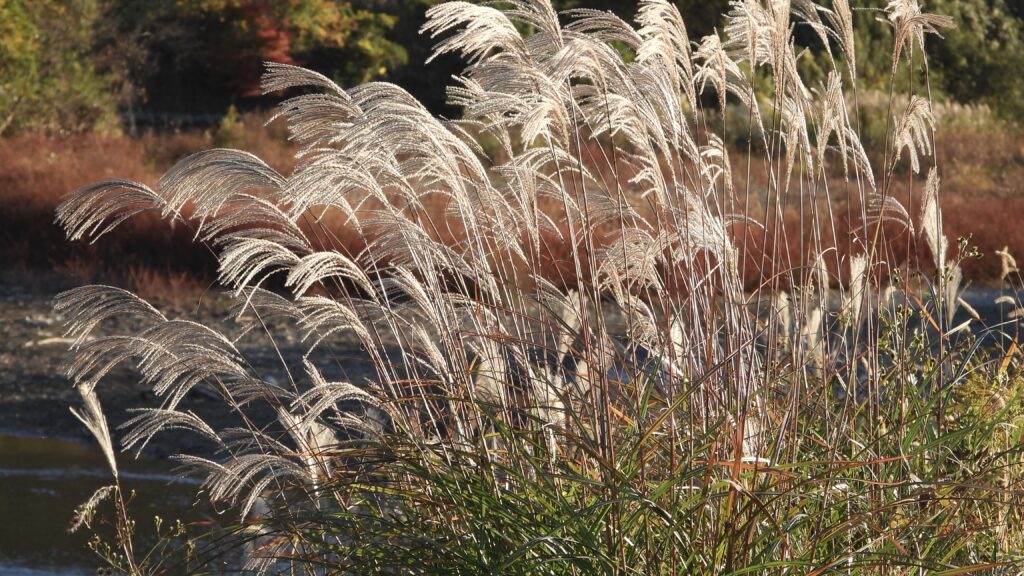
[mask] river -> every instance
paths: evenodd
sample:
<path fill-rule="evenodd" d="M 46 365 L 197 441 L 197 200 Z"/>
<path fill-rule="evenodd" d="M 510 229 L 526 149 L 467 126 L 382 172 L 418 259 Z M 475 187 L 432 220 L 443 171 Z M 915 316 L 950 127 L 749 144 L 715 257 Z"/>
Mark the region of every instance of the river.
<path fill-rule="evenodd" d="M 0 436 L 0 511 L 4 519 L 0 522 L 0 575 L 15 576 L 93 575 L 104 563 L 88 546 L 90 535 L 88 528 L 71 535 L 67 530 L 75 508 L 90 497 L 96 489 L 110 483 L 110 475 L 102 454 L 92 446 L 72 441 L 16 436 Z M 133 460 L 125 455 L 120 455 L 122 486 L 128 491 L 135 490 L 137 494 L 130 503 L 130 511 L 138 523 L 139 536 L 145 545 L 146 534 L 152 534 L 154 517 L 158 515 L 169 522 L 178 519 L 192 522 L 202 516 L 192 504 L 197 486 L 175 479 L 171 464 L 148 459 Z"/>

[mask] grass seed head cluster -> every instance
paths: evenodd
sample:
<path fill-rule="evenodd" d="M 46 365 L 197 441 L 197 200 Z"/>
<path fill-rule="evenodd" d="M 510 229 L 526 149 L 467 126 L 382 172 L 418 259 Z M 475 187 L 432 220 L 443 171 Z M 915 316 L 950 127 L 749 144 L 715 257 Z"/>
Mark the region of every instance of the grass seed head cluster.
<path fill-rule="evenodd" d="M 960 256 L 944 234 L 925 48 L 950 20 L 923 12 L 916 0 L 892 0 L 881 18 L 895 29 L 892 72 L 923 78 L 903 100 L 890 93 L 885 143 L 877 173 L 859 137 L 853 22 L 847 0 L 736 0 L 721 34 L 691 40 L 676 8 L 666 0 L 642 0 L 633 26 L 606 12 L 578 8 L 558 15 L 547 0 L 512 0 L 498 4 L 444 3 L 430 9 L 423 32 L 437 37 L 436 54 L 456 53 L 468 64 L 448 90 L 462 117 L 438 119 L 397 85 L 372 83 L 345 89 L 312 70 L 269 63 L 263 91 L 288 94 L 277 115 L 299 148 L 297 167 L 285 176 L 243 150 L 213 149 L 179 162 L 154 186 L 112 179 L 79 189 L 59 208 L 57 217 L 71 239 L 95 240 L 135 214 L 154 213 L 188 228 L 219 260 L 219 281 L 236 301 L 239 335 L 165 315 L 129 292 L 99 285 L 70 290 L 56 301 L 74 339 L 69 372 L 87 402 L 81 418 L 100 441 L 117 477 L 113 442 L 99 403 L 103 377 L 118 363 L 133 362 L 160 404 L 139 410 L 120 430 L 124 449 L 141 449 L 156 433 L 197 434 L 209 442 L 210 452 L 176 457 L 202 483 L 204 496 L 231 510 L 219 531 L 190 543 L 197 563 L 244 542 L 248 569 L 308 573 L 714 574 L 1014 572 L 1023 530 L 1010 498 L 1020 490 L 1019 387 L 1010 352 L 989 361 L 971 324 L 960 324 Z M 276 325 L 299 331 L 304 351 L 271 374 L 254 368 L 236 342 L 246 332 L 277 351 Z M 832 68 L 824 85 L 804 85 L 794 31 L 809 28 L 827 50 Z M 110 557 L 115 564 L 143 574 L 176 559 L 136 553 L 126 518 Z M 236 422 L 218 428 L 179 406 L 199 388 L 221 400 Z M 952 392 L 988 379 L 1000 381 L 988 411 Z M 348 382 L 338 349 L 357 350 L 374 377 Z M 856 225 L 840 230 L 833 196 L 856 198 Z M 112 317 L 132 316 L 142 328 L 126 335 L 96 330 Z M 733 164 L 726 143 L 741 140 L 764 158 Z M 735 174 L 764 169 L 767 190 L 735 185 Z M 891 194 L 894 178 L 908 179 L 916 210 Z M 358 233 L 365 246 L 353 251 L 337 239 L 339 227 Z M 116 486 L 103 492 L 127 519 L 125 499 Z M 751 289 L 742 259 L 752 260 L 762 279 Z"/>

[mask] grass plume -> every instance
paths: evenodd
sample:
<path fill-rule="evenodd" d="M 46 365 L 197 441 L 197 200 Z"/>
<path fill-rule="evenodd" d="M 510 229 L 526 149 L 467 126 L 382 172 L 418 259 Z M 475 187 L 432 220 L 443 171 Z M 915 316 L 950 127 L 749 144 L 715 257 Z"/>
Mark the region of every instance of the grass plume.
<path fill-rule="evenodd" d="M 1012 572 L 1019 568 L 1020 518 L 1008 503 L 1022 488 L 1017 411 L 1022 390 L 1014 365 L 1015 335 L 998 329 L 954 330 L 964 247 L 952 255 L 942 224 L 934 119 L 928 97 L 914 93 L 880 156 L 891 160 L 875 175 L 843 87 L 854 83 L 852 25 L 847 3 L 734 1 L 724 31 L 691 45 L 682 18 L 667 0 L 643 0 L 636 28 L 610 14 L 581 9 L 557 15 L 546 0 L 511 0 L 499 6 L 450 1 L 430 9 L 424 31 L 438 38 L 436 52 L 457 54 L 468 62 L 449 94 L 464 113 L 456 120 L 437 119 L 400 87 L 381 82 L 343 89 L 318 73 L 282 64 L 268 65 L 265 90 L 307 89 L 283 101 L 279 111 L 299 149 L 295 169 L 285 176 L 250 153 L 216 148 L 177 163 L 154 187 L 115 179 L 78 189 L 57 210 L 69 237 L 95 241 L 142 210 L 174 220 L 218 258 L 220 283 L 236 301 L 235 318 L 281 357 L 279 372 L 258 372 L 235 345 L 237 336 L 164 315 L 118 288 L 73 289 L 57 299 L 75 339 L 68 373 L 81 386 L 96 386 L 115 364 L 132 361 L 161 403 L 128 421 L 123 441 L 129 449 L 166 430 L 189 431 L 208 439 L 213 455 L 183 454 L 177 458 L 237 520 L 194 550 L 210 558 L 248 540 L 247 565 L 254 570 L 346 573 L 689 574 Z M 893 1 L 886 11 L 897 32 L 894 63 L 908 53 L 947 20 L 920 12 L 916 2 Z M 793 29 L 804 23 L 834 43 L 827 86 L 804 85 Z M 181 399 L 199 388 L 220 399 L 237 422 L 221 429 L 177 409 Z M 911 181 L 930 168 L 917 222 L 891 188 L 903 154 L 909 157 Z M 746 106 L 747 165 L 729 161 L 731 103 Z M 145 325 L 136 332 L 83 338 L 112 314 L 135 316 Z M 285 357 L 274 334 L 279 321 L 297 327 L 305 344 L 301 359 Z M 998 410 L 977 410 L 959 391 L 998 381 Z M 351 383 L 336 351 L 357 348 L 374 377 Z M 841 189 L 863 207 L 862 219 L 843 227 L 832 198 Z M 333 221 L 359 232 L 357 250 L 337 236 Z M 767 184 L 763 191 L 750 185 L 755 153 Z M 762 275 L 751 286 L 742 273 L 751 254 Z M 920 266 L 920 244 L 929 246 L 934 271 Z M 983 342 L 1011 346 L 989 353 Z M 157 569 L 136 561 L 133 571 Z"/>

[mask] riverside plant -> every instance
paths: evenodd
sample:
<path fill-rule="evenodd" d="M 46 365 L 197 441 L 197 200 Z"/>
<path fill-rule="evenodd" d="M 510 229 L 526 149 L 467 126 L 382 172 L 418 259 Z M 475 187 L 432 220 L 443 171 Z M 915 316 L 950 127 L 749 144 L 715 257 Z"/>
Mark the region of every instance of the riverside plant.
<path fill-rule="evenodd" d="M 1013 499 L 1021 494 L 1020 399 L 1013 353 L 986 354 L 969 320 L 959 323 L 961 241 L 955 255 L 943 231 L 924 38 L 952 22 L 922 11 L 916 0 L 893 0 L 878 16 L 893 32 L 892 73 L 915 78 L 900 110 L 892 107 L 883 164 L 875 171 L 858 137 L 854 19 L 846 0 L 733 1 L 722 33 L 692 42 L 676 7 L 664 0 L 641 0 L 633 26 L 606 12 L 582 9 L 556 14 L 547 0 L 511 0 L 491 5 L 450 2 L 430 8 L 424 32 L 440 38 L 435 53 L 460 55 L 468 66 L 448 90 L 461 118 L 439 120 L 398 86 L 376 82 L 344 90 L 320 73 L 268 63 L 262 90 L 292 93 L 277 113 L 301 148 L 295 172 L 285 177 L 246 151 L 216 149 L 184 159 L 153 188 L 125 180 L 104 181 L 73 192 L 56 214 L 70 238 L 94 240 L 137 213 L 154 212 L 189 229 L 220 259 L 220 282 L 234 301 L 238 334 L 166 315 L 126 291 L 101 285 L 73 289 L 56 300 L 74 340 L 68 372 L 86 401 L 81 418 L 100 442 L 117 479 L 115 446 L 100 404 L 103 377 L 117 364 L 132 361 L 161 403 L 139 410 L 122 428 L 123 448 L 140 450 L 155 434 L 193 433 L 209 442 L 209 452 L 176 456 L 186 473 L 202 480 L 202 495 L 229 510 L 221 527 L 188 541 L 188 567 L 199 567 L 240 549 L 247 571 L 292 573 L 481 574 L 917 574 L 1018 573 L 1023 530 Z M 111 563 L 134 574 L 183 569 L 182 556 L 137 554 L 125 496 L 116 482 L 82 508 L 84 521 L 102 498 L 115 498 L 119 531 L 108 550 Z M 803 27 L 826 49 L 830 66 L 821 85 L 805 85 L 793 31 Z M 235 422 L 216 428 L 179 404 L 199 390 L 220 400 Z M 281 355 L 277 376 L 255 367 L 236 343 L 245 332 Z M 325 374 L 339 372 L 335 352 L 356 350 L 373 377 L 351 382 Z M 858 211 L 848 254 L 838 251 L 839 195 Z M 745 125 L 750 154 L 733 164 L 724 127 Z M 916 216 L 888 193 L 897 176 L 915 182 Z M 733 184 L 763 153 L 767 190 Z M 300 332 L 304 350 L 293 359 L 279 342 L 280 325 Z M 98 327 L 110 317 L 132 317 L 136 331 L 112 335 Z M 343 249 L 342 232 L 359 234 L 364 248 Z M 743 259 L 752 259 L 760 275 L 745 278 Z M 740 102 L 745 117 L 727 119 Z"/>

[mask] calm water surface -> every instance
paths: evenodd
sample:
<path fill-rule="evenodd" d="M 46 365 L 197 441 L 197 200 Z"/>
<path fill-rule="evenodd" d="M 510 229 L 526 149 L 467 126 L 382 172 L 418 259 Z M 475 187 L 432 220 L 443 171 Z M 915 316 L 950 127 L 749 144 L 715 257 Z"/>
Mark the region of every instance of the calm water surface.
<path fill-rule="evenodd" d="M 102 562 L 86 547 L 90 537 L 87 529 L 71 535 L 67 531 L 75 508 L 90 497 L 97 488 L 111 483 L 110 475 L 101 452 L 89 445 L 60 440 L 0 435 L 0 575 L 22 576 L 93 575 Z M 134 460 L 120 454 L 122 484 L 126 491 L 134 489 L 138 494 L 128 508 L 137 522 L 140 536 L 151 533 L 155 514 L 168 521 L 197 519 L 201 516 L 192 505 L 196 486 L 175 481 L 170 463 L 151 460 Z"/>

